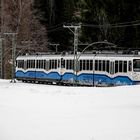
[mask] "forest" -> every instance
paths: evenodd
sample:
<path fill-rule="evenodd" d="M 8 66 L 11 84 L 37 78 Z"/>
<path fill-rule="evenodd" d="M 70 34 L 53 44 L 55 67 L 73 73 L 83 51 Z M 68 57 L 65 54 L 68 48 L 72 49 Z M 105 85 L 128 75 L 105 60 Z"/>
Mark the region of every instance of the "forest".
<path fill-rule="evenodd" d="M 17 48 L 24 48 L 28 51 L 42 51 L 55 50 L 55 46 L 49 44 L 59 44 L 58 51 L 62 51 L 64 50 L 69 51 L 73 51 L 73 39 L 74 35 L 69 29 L 63 28 L 63 25 L 81 25 L 78 36 L 79 40 L 78 42 L 79 46 L 79 52 L 84 46 L 79 44 L 90 44 L 94 42 L 102 41 L 106 40 L 109 42 L 113 43 L 119 47 L 130 48 L 139 48 L 140 44 L 140 1 L 133 0 L 58 0 L 10 0 L 1 0 L 0 6 L 1 14 L 1 18 L 0 22 L 1 26 L 1 33 L 12 32 L 17 33 Z M 11 37 L 4 36 L 5 40 L 5 44 L 10 44 L 9 39 Z M 4 46 L 10 46 L 6 45 Z"/>
<path fill-rule="evenodd" d="M 140 1 L 130 0 L 58 0 L 35 0 L 34 4 L 40 16 L 40 20 L 41 24 L 46 26 L 47 35 L 49 42 L 58 43 L 60 44 L 60 50 L 72 50 L 73 40 L 73 34 L 67 29 L 63 29 L 63 24 L 68 24 L 72 25 L 81 23 L 82 27 L 79 32 L 79 44 L 82 43 L 91 44 L 89 43 L 106 40 L 115 44 L 119 47 L 130 48 L 139 48 L 140 44 Z"/>
<path fill-rule="evenodd" d="M 110 42 L 114 44 L 118 47 L 125 48 L 133 48 L 140 49 L 140 1 L 133 0 L 11 0 L 1 0 L 0 5 L 0 25 L 2 44 L 2 54 L 1 59 L 4 65 L 3 69 L 7 78 L 10 73 L 12 72 L 8 72 L 9 68 L 9 63 L 11 59 L 12 51 L 13 40 L 15 41 L 16 49 L 16 56 L 27 53 L 44 52 L 53 51 L 57 51 L 54 44 L 58 44 L 57 49 L 59 52 L 66 51 L 73 51 L 73 46 L 74 34 L 68 29 L 63 27 L 63 25 L 81 25 L 81 27 L 78 31 L 78 51 L 80 51 L 88 45 L 94 42 L 106 41 Z"/>

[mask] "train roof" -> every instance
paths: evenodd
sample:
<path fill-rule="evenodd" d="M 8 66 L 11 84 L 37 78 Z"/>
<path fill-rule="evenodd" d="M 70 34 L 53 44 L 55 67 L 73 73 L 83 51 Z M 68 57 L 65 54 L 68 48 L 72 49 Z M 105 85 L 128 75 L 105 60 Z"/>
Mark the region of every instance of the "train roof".
<path fill-rule="evenodd" d="M 80 53 L 82 52 L 77 52 L 77 57 L 96 57 L 94 56 L 99 57 L 140 57 L 140 51 L 133 51 L 129 52 L 125 51 L 92 51 L 94 52 L 90 51 L 92 52 L 88 52 Z M 32 59 L 36 57 L 43 58 L 58 58 L 62 57 L 66 58 L 73 57 L 74 54 L 70 52 L 65 52 L 61 53 L 42 53 L 32 54 L 28 54 L 16 57 L 18 58 L 16 59 L 30 59 L 28 58 Z"/>

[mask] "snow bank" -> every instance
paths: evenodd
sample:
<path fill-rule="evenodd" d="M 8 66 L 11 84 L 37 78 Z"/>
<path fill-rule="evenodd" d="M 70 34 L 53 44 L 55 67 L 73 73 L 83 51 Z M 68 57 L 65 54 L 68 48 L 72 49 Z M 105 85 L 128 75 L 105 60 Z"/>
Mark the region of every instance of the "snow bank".
<path fill-rule="evenodd" d="M 34 84 L 20 83 L 11 83 L 5 80 L 0 80 L 0 140 L 140 140 L 140 86 L 134 86 L 112 87 L 107 88 L 87 87 L 68 87 L 54 86 Z"/>

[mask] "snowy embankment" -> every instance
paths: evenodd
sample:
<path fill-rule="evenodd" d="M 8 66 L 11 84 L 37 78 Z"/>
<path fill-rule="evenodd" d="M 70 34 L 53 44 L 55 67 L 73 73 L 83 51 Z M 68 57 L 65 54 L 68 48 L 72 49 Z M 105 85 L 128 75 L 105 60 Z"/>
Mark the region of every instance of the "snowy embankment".
<path fill-rule="evenodd" d="M 87 87 L 66 87 L 43 85 L 36 84 L 16 83 L 11 83 L 8 81 L 0 80 L 0 140 L 140 140 L 140 86 L 134 86 L 112 87 L 107 88 Z"/>

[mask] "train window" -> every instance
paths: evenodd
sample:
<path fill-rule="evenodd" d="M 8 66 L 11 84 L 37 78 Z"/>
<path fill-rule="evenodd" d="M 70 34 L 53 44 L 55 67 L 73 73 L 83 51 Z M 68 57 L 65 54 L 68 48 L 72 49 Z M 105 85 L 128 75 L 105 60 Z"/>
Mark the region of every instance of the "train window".
<path fill-rule="evenodd" d="M 123 72 L 125 72 L 126 74 L 127 70 L 127 61 L 124 61 Z"/>
<path fill-rule="evenodd" d="M 77 71 L 81 70 L 80 69 L 80 63 L 81 62 L 77 61 Z"/>
<path fill-rule="evenodd" d="M 19 68 L 24 68 L 24 60 L 19 60 L 16 62 L 16 66 Z"/>
<path fill-rule="evenodd" d="M 36 68 L 41 69 L 45 69 L 45 60 L 37 60 L 36 63 Z"/>
<path fill-rule="evenodd" d="M 53 68 L 52 67 L 52 60 L 49 60 L 49 69 Z"/>
<path fill-rule="evenodd" d="M 24 68 L 24 60 L 18 60 L 17 64 L 18 62 L 18 68 Z"/>
<path fill-rule="evenodd" d="M 54 65 L 53 69 L 56 69 L 57 65 L 55 64 L 57 64 L 56 60 L 52 60 L 54 61 Z"/>
<path fill-rule="evenodd" d="M 69 68 L 71 71 L 72 67 L 72 60 L 69 60 Z"/>
<path fill-rule="evenodd" d="M 110 74 L 114 74 L 114 62 L 110 62 Z"/>
<path fill-rule="evenodd" d="M 87 64 L 86 70 L 90 70 L 89 65 L 90 67 L 89 62 L 89 60 L 86 60 L 86 64 Z"/>
<path fill-rule="evenodd" d="M 74 61 L 72 60 L 70 60 L 70 69 L 73 69 L 74 67 Z"/>
<path fill-rule="evenodd" d="M 73 61 L 71 60 L 66 60 L 66 69 L 70 70 L 73 69 Z"/>
<path fill-rule="evenodd" d="M 57 69 L 57 60 L 51 59 L 53 60 L 50 60 L 49 68 L 52 69 Z"/>
<path fill-rule="evenodd" d="M 44 69 L 44 60 L 40 60 L 40 68 L 43 69 Z"/>
<path fill-rule="evenodd" d="M 39 68 L 39 60 L 37 60 L 36 63 L 36 68 Z M 28 66 L 28 60 L 27 62 L 27 68 Z"/>
<path fill-rule="evenodd" d="M 18 67 L 18 61 L 16 59 L 16 67 Z"/>
<path fill-rule="evenodd" d="M 49 61 L 46 61 L 46 68 L 44 69 L 49 70 Z"/>
<path fill-rule="evenodd" d="M 128 63 L 128 71 L 132 71 L 132 62 L 130 60 Z"/>
<path fill-rule="evenodd" d="M 29 60 L 27 60 L 27 70 L 29 67 Z"/>
<path fill-rule="evenodd" d="M 60 60 L 58 60 L 58 69 L 60 66 Z"/>
<path fill-rule="evenodd" d="M 27 61 L 24 61 L 24 69 L 27 69 Z"/>
<path fill-rule="evenodd" d="M 69 69 L 69 60 L 66 60 L 66 69 Z"/>
<path fill-rule="evenodd" d="M 41 67 L 39 65 L 39 60 L 37 60 L 37 68 Z"/>
<path fill-rule="evenodd" d="M 102 62 L 103 61 L 99 60 L 99 69 L 97 70 L 101 71 L 102 66 Z"/>
<path fill-rule="evenodd" d="M 123 62 L 121 61 L 119 61 L 119 72 L 122 72 L 123 66 Z"/>
<path fill-rule="evenodd" d="M 42 60 L 39 60 L 39 68 L 42 68 L 43 66 Z"/>
<path fill-rule="evenodd" d="M 106 62 L 104 59 L 102 62 L 102 71 L 105 71 L 106 67 L 105 68 L 106 64 L 105 62 Z"/>
<path fill-rule="evenodd" d="M 86 70 L 86 62 L 87 61 L 83 60 L 83 70 Z"/>
<path fill-rule="evenodd" d="M 103 71 L 103 60 L 101 60 L 101 71 Z"/>
<path fill-rule="evenodd" d="M 107 60 L 106 63 L 106 70 L 109 74 L 109 71 L 110 67 L 109 69 L 110 65 L 109 60 Z"/>
<path fill-rule="evenodd" d="M 46 60 L 43 60 L 43 69 L 46 69 Z"/>
<path fill-rule="evenodd" d="M 74 61 L 70 60 L 69 63 L 69 68 L 70 70 L 73 69 L 73 63 L 72 62 Z"/>
<path fill-rule="evenodd" d="M 69 61 L 71 60 L 65 60 L 65 63 L 66 69 L 69 69 L 70 65 L 69 67 Z"/>
<path fill-rule="evenodd" d="M 43 68 L 43 60 L 38 61 L 40 62 L 40 68 Z"/>
<path fill-rule="evenodd" d="M 65 61 L 62 57 L 61 60 L 61 68 L 65 68 Z"/>
<path fill-rule="evenodd" d="M 35 68 L 35 60 L 27 60 L 27 68 Z"/>
<path fill-rule="evenodd" d="M 93 70 L 93 60 L 90 60 L 90 70 Z"/>
<path fill-rule="evenodd" d="M 39 65 L 39 60 L 37 60 L 36 63 L 36 68 L 37 68 L 41 67 Z"/>
<path fill-rule="evenodd" d="M 57 69 L 57 64 L 58 66 L 57 61 L 57 60 L 55 60 L 55 69 Z"/>
<path fill-rule="evenodd" d="M 16 65 L 19 69 L 20 68 L 19 61 L 20 60 L 17 60 Z"/>
<path fill-rule="evenodd" d="M 55 67 L 55 61 L 53 60 L 51 60 L 52 65 L 51 69 L 54 69 Z"/>
<path fill-rule="evenodd" d="M 42 70 L 43 68 L 44 70 L 44 60 L 40 60 Z"/>
<path fill-rule="evenodd" d="M 35 60 L 31 60 L 31 64 L 32 68 L 35 68 Z"/>
<path fill-rule="evenodd" d="M 119 72 L 118 71 L 118 61 L 115 61 L 115 73 Z"/>
<path fill-rule="evenodd" d="M 29 59 L 27 63 L 28 63 L 28 68 L 31 68 L 31 61 Z"/>
<path fill-rule="evenodd" d="M 44 68 L 44 60 L 40 60 L 41 66 L 41 68 L 45 69 Z"/>
<path fill-rule="evenodd" d="M 66 60 L 63 60 L 63 65 L 65 69 L 66 66 Z"/>
<path fill-rule="evenodd" d="M 98 68 L 98 60 L 95 60 L 95 69 L 97 72 Z"/>
<path fill-rule="evenodd" d="M 29 60 L 30 67 L 29 65 L 30 68 L 34 68 L 35 67 L 35 63 L 34 60 Z"/>
<path fill-rule="evenodd" d="M 80 60 L 80 72 L 82 69 L 82 60 Z"/>
<path fill-rule="evenodd" d="M 32 68 L 32 60 L 29 60 L 29 68 Z"/>
<path fill-rule="evenodd" d="M 134 59 L 133 62 L 133 71 L 136 72 L 140 72 L 140 59 Z"/>

